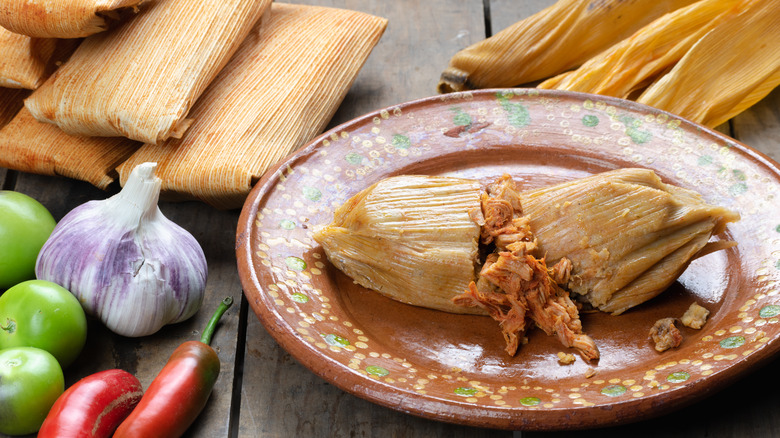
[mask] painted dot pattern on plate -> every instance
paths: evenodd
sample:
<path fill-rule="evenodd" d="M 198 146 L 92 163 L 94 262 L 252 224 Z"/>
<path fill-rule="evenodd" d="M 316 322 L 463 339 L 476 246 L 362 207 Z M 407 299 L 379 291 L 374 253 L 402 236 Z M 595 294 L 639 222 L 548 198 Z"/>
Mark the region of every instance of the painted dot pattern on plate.
<path fill-rule="evenodd" d="M 401 106 L 380 111 L 356 132 L 334 132 L 319 141 L 316 167 L 308 161 L 281 170 L 273 192 L 255 217 L 255 264 L 272 273 L 274 280 L 266 285 L 263 300 L 308 344 L 355 373 L 407 392 L 426 394 L 455 403 L 497 407 L 501 409 L 539 409 L 598 406 L 626 400 L 648 397 L 685 385 L 691 385 L 761 351 L 778 336 L 780 317 L 780 226 L 764 213 L 776 203 L 778 188 L 771 176 L 755 165 L 741 159 L 734 145 L 726 140 L 703 141 L 690 135 L 675 117 L 641 108 L 632 109 L 618 108 L 609 100 L 552 98 L 536 90 L 518 89 L 476 99 L 472 93 L 454 93 L 438 98 L 449 109 L 432 116 L 421 109 L 419 114 Z M 377 180 L 374 176 L 417 162 L 448 147 L 470 149 L 480 141 L 509 142 L 529 141 L 552 133 L 578 147 L 609 148 L 628 165 L 660 167 L 678 182 L 692 188 L 708 187 L 713 201 L 737 210 L 753 229 L 739 228 L 735 232 L 766 245 L 747 245 L 742 255 L 751 257 L 752 296 L 736 296 L 738 312 L 732 315 L 715 314 L 694 341 L 701 345 L 686 356 L 659 353 L 657 361 L 636 374 L 622 375 L 620 370 L 570 377 L 572 390 L 565 392 L 533 379 L 487 384 L 458 369 L 412 363 L 392 352 L 385 351 L 352 320 L 332 304 L 333 300 L 318 287 L 324 277 L 328 259 L 311 237 L 312 229 L 330 221 L 334 211 L 359 189 Z M 401 132 L 383 126 L 389 119 L 419 117 L 419 129 Z M 431 382 L 448 382 L 449 391 L 430 394 Z M 333 143 L 349 143 L 349 152 L 339 155 L 331 153 Z M 287 187 L 285 177 L 297 173 L 297 184 Z M 658 141 L 666 146 L 659 153 Z"/>

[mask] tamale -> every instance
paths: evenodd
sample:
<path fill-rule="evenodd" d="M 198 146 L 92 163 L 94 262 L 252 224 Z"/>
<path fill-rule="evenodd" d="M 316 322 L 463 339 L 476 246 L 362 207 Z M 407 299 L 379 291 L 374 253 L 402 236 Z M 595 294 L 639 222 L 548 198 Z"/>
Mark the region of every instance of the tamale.
<path fill-rule="evenodd" d="M 438 89 L 440 93 L 483 88 L 517 86 L 553 76 L 580 65 L 590 58 L 625 38 L 663 14 L 692 3 L 696 0 L 663 0 L 655 1 L 633 0 L 560 0 L 551 6 L 497 33 L 458 52 L 452 57 L 439 82 Z"/>
<path fill-rule="evenodd" d="M 780 83 L 780 10 L 773 0 L 754 0 L 745 5 L 741 12 L 718 25 L 698 41 L 672 69 L 644 91 L 637 101 L 681 116 L 709 127 L 715 127 L 735 116 L 765 96 Z"/>
<path fill-rule="evenodd" d="M 4 128 L 0 129 L 0 167 L 31 173 L 54 176 L 62 176 L 85 181 L 105 190 L 118 176 L 114 168 L 140 147 L 140 143 L 121 137 L 85 137 L 68 135 L 55 126 L 47 123 L 37 122 L 19 100 L 21 110 Z"/>
<path fill-rule="evenodd" d="M 68 134 L 87 136 L 123 136 L 139 141 L 157 144 L 172 136 L 180 136 L 191 122 L 186 118 L 191 106 L 235 52 L 269 4 L 270 0 L 167 0 L 149 3 L 136 15 L 115 29 L 85 38 L 71 58 L 25 101 L 25 106 L 37 120 L 55 124 Z"/>
<path fill-rule="evenodd" d="M 479 309 L 456 305 L 452 302 L 453 292 L 465 291 L 476 276 L 480 227 L 471 214 L 479 214 L 481 187 L 477 181 L 440 177 L 402 176 L 383 180 L 356 195 L 336 210 L 334 222 L 314 234 L 314 239 L 322 245 L 331 262 L 361 285 L 394 299 L 419 306 L 456 313 L 485 313 Z"/>
<path fill-rule="evenodd" d="M 511 215 L 513 210 L 521 211 L 536 239 L 533 243 L 548 264 L 555 265 L 565 259 L 568 275 L 560 275 L 564 288 L 602 311 L 618 314 L 659 294 L 675 281 L 693 258 L 734 244 L 709 238 L 724 231 L 727 223 L 738 220 L 740 215 L 725 208 L 708 204 L 696 192 L 663 183 L 653 171 L 644 169 L 620 169 L 548 187 L 520 192 L 518 205 L 503 207 L 504 215 Z M 382 214 L 387 205 L 400 205 L 401 199 L 414 199 L 407 208 L 418 212 L 431 211 L 424 219 L 436 225 L 428 228 L 418 223 L 420 214 L 414 215 L 410 227 L 417 232 L 413 241 L 433 241 L 444 227 L 440 211 L 450 211 L 450 215 L 459 214 L 458 227 L 463 229 L 467 215 L 483 230 L 490 225 L 493 216 L 472 196 L 467 203 L 461 197 L 425 192 L 425 177 L 391 177 L 364 190 L 334 213 L 334 222 L 313 235 L 334 264 L 363 285 L 407 303 L 443 310 L 445 306 L 430 303 L 457 296 L 468 289 L 440 290 L 438 264 L 447 264 L 445 254 L 429 250 L 426 265 L 397 243 L 398 239 L 406 239 L 406 216 L 399 213 L 404 207 L 395 207 L 389 230 L 398 237 L 391 239 L 373 230 L 388 220 Z M 476 271 L 464 268 L 446 273 L 451 284 L 468 284 L 477 278 Z M 464 247 L 473 244 L 474 234 L 454 232 L 452 238 L 462 239 L 457 245 Z M 378 212 L 366 211 L 364 199 L 369 199 L 372 206 L 384 206 Z M 419 266 L 412 278 L 402 265 Z M 502 238 L 482 240 L 500 247 Z M 423 296 L 430 290 L 436 290 L 433 299 Z M 382 276 L 372 275 L 372 271 L 388 273 Z M 410 281 L 415 282 L 413 287 L 402 287 Z M 440 184 L 441 177 L 428 177 Z M 482 261 L 472 260 L 478 266 Z"/>
<path fill-rule="evenodd" d="M 549 79 L 539 84 L 537 88 L 563 90 L 583 92 L 627 98 L 636 90 L 642 88 L 667 71 L 703 36 L 724 20 L 738 13 L 744 4 L 753 0 L 703 0 L 667 13 L 630 36 L 590 59 L 577 69 Z"/>
<path fill-rule="evenodd" d="M 194 122 L 181 139 L 172 139 L 159 145 L 146 144 L 118 169 L 123 182 L 135 165 L 148 161 L 159 162 L 158 175 L 162 180 L 163 195 L 168 199 L 199 199 L 219 208 L 239 208 L 247 197 L 253 184 L 273 164 L 320 133 L 335 112 L 371 51 L 380 38 L 386 26 L 386 19 L 359 12 L 332 8 L 285 4 L 276 2 L 272 5 L 270 15 L 259 23 L 230 62 L 194 105 L 192 112 Z"/>
<path fill-rule="evenodd" d="M 0 26 L 16 33 L 38 38 L 62 38 L 66 39 L 85 37 L 106 30 L 108 26 L 107 21 L 118 19 L 122 10 L 131 9 L 146 0 L 4 0 L 0 6 Z"/>

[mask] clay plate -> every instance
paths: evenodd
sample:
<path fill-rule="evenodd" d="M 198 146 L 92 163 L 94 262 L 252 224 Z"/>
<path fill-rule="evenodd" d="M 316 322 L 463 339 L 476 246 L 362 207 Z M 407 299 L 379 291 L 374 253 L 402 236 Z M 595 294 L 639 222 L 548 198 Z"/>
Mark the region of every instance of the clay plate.
<path fill-rule="evenodd" d="M 260 180 L 244 206 L 237 231 L 238 265 L 246 297 L 257 316 L 282 347 L 313 372 L 345 391 L 396 410 L 438 420 L 481 427 L 532 430 L 561 430 L 613 425 L 644 419 L 676 409 L 718 389 L 779 351 L 780 210 L 778 166 L 767 157 L 732 139 L 669 114 L 627 101 L 591 95 L 539 90 L 512 89 L 449 94 L 403 104 L 372 113 L 331 130 L 294 154 Z M 357 192 L 384 177 L 400 174 L 432 174 L 474 178 L 486 183 L 507 172 L 525 188 L 539 187 L 623 166 L 653 168 L 665 181 L 700 192 L 707 201 L 737 210 L 743 218 L 719 238 L 738 240 L 739 246 L 695 260 L 676 283 L 661 296 L 622 315 L 584 314 L 583 329 L 595 339 L 602 353 L 599 362 L 559 365 L 556 354 L 566 349 L 538 329 L 530 332 L 530 342 L 514 357 L 507 356 L 497 324 L 488 317 L 455 315 L 400 304 L 355 284 L 329 263 L 321 248 L 311 238 L 312 230 L 331 221 L 334 209 Z M 701 330 L 683 328 L 684 340 L 680 348 L 657 354 L 648 338 L 648 330 L 658 318 L 681 315 L 694 300 L 712 311 L 709 321 Z"/>

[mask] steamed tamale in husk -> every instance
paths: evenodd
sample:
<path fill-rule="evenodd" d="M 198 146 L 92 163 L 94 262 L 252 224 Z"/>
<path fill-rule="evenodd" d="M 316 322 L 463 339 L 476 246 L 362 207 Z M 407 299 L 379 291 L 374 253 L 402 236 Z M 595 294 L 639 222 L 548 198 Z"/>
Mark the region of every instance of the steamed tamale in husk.
<path fill-rule="evenodd" d="M 135 6 L 147 0 L 4 0 L 0 6 L 0 26 L 19 34 L 40 38 L 62 38 L 66 39 L 85 37 L 105 30 L 109 27 L 107 22 L 119 19 L 124 10 L 134 11 Z"/>
<path fill-rule="evenodd" d="M 771 90 L 780 84 L 780 8 L 775 0 L 754 0 L 744 5 L 740 13 L 722 22 L 699 40 L 673 68 L 645 91 L 637 101 L 681 116 L 709 127 L 714 127 L 728 120 L 751 106 L 767 95 Z"/>
<path fill-rule="evenodd" d="M 38 88 L 58 66 L 62 62 L 68 58 L 78 44 L 78 40 L 60 40 L 44 38 L 35 38 L 14 33 L 0 27 L 0 87 L 34 89 Z"/>
<path fill-rule="evenodd" d="M 25 101 L 25 105 L 37 120 L 55 124 L 68 134 L 90 136 L 122 136 L 148 143 L 159 143 L 172 136 L 180 136 L 191 121 L 186 118 L 191 106 L 230 58 L 269 5 L 271 0 L 167 0 L 146 3 L 140 12 L 115 29 L 85 38 L 71 58 Z"/>
<path fill-rule="evenodd" d="M 627 98 L 636 90 L 646 86 L 677 63 L 699 39 L 726 19 L 737 14 L 745 5 L 754 0 L 702 0 L 688 6 L 682 7 L 657 19 L 630 36 L 590 59 L 576 70 L 560 74 L 539 84 L 537 88 L 574 91 Z"/>
<path fill-rule="evenodd" d="M 123 182 L 137 163 L 152 161 L 159 163 L 157 174 L 161 179 L 164 197 L 184 199 L 199 199 L 219 208 L 240 208 L 254 183 L 273 164 L 320 133 L 333 115 L 386 26 L 386 19 L 359 12 L 332 8 L 285 4 L 274 2 L 269 17 L 263 19 L 246 40 L 234 57 L 194 106 L 191 115 L 195 121 L 181 139 L 172 139 L 159 145 L 146 144 L 118 169 Z"/>
<path fill-rule="evenodd" d="M 473 89 L 516 86 L 547 78 L 577 67 L 595 55 L 632 34 L 637 30 L 664 14 L 695 2 L 693 0 L 560 0 L 551 6 L 455 54 L 442 74 L 438 87 L 440 93 Z"/>
<path fill-rule="evenodd" d="M 598 350 L 582 332 L 574 300 L 616 315 L 657 295 L 671 285 L 693 259 L 734 244 L 709 238 L 724 231 L 727 223 L 738 220 L 739 215 L 725 208 L 707 204 L 697 193 L 661 182 L 653 171 L 642 169 L 621 169 L 540 189 L 518 192 L 510 178 L 504 177 L 484 192 L 473 181 L 442 177 L 410 176 L 390 177 L 375 184 L 354 196 L 336 211 L 333 223 L 315 232 L 314 239 L 321 244 L 329 260 L 358 283 L 394 299 L 414 305 L 456 313 L 487 312 L 501 323 L 507 343 L 507 351 L 513 353 L 530 322 L 557 337 L 566 345 L 577 349 L 587 359 L 598 357 Z M 490 254 L 484 260 L 477 257 L 481 252 Z"/>
<path fill-rule="evenodd" d="M 26 109 L 22 108 L 17 115 L 4 127 L 0 130 L 0 166 L 24 172 L 54 176 L 62 176 L 88 182 L 101 189 L 107 189 L 110 184 L 117 179 L 116 166 L 130 156 L 142 144 L 122 137 L 93 137 L 73 136 L 65 133 L 52 124 L 37 122 Z M 20 100 L 19 107 L 23 105 Z"/>

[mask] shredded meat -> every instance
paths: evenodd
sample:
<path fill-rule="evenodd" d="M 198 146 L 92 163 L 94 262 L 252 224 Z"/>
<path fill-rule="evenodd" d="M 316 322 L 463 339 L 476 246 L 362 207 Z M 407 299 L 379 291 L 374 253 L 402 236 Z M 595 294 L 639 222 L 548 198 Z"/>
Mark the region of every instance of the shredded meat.
<path fill-rule="evenodd" d="M 678 347 L 681 343 L 683 339 L 682 335 L 678 328 L 675 326 L 676 318 L 664 318 L 657 321 L 650 330 L 650 335 L 655 344 L 655 350 L 659 352 L 665 351 L 671 348 Z"/>
<path fill-rule="evenodd" d="M 511 355 L 515 355 L 531 321 L 549 335 L 556 335 L 564 346 L 575 348 L 587 361 L 599 358 L 598 349 L 592 339 L 583 333 L 577 307 L 560 285 L 569 281 L 572 262 L 564 258 L 549 270 L 543 258 L 536 258 L 537 246 L 527 217 L 522 216 L 522 210 L 514 181 L 506 174 L 494 184 L 489 187 L 482 199 L 482 208 L 485 221 L 481 234 L 482 243 L 495 243 L 495 251 L 488 255 L 476 282 L 472 282 L 467 291 L 452 300 L 458 305 L 484 308 L 499 324 L 506 342 L 506 351 Z"/>

